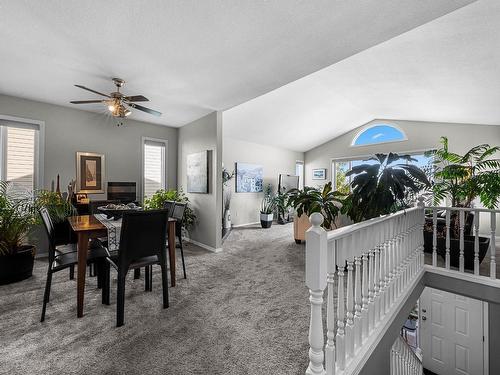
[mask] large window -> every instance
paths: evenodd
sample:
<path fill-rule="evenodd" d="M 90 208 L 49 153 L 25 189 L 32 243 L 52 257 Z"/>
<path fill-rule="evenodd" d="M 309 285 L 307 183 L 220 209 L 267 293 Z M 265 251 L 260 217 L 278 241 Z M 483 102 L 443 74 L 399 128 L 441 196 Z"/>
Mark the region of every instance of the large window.
<path fill-rule="evenodd" d="M 143 138 L 143 198 L 149 198 L 158 190 L 167 188 L 167 183 L 166 179 L 167 173 L 167 141 L 155 139 Z"/>
<path fill-rule="evenodd" d="M 377 124 L 364 129 L 357 134 L 352 143 L 352 146 L 360 146 L 376 144 L 383 143 L 394 142 L 407 140 L 406 136 L 402 130 L 393 125 L 385 124 Z"/>
<path fill-rule="evenodd" d="M 301 189 L 303 189 L 304 185 L 304 162 L 302 161 L 296 161 L 296 166 L 295 175 L 299 177 L 299 184 L 298 188 Z"/>
<path fill-rule="evenodd" d="M 0 179 L 6 181 L 10 181 L 16 186 L 30 191 L 41 187 L 41 180 L 39 171 L 40 147 L 40 124 L 32 124 L 0 119 Z"/>
<path fill-rule="evenodd" d="M 350 186 L 353 176 L 346 176 L 346 174 L 352 167 L 363 164 L 375 164 L 375 160 L 369 160 L 367 156 L 366 158 L 344 159 L 334 160 L 332 164 L 332 168 L 333 184 L 335 189 L 346 194 L 350 192 Z M 427 172 L 431 171 L 432 157 L 425 156 L 424 153 L 416 153 L 414 154 L 410 154 L 415 161 L 407 163 L 417 166 Z"/>

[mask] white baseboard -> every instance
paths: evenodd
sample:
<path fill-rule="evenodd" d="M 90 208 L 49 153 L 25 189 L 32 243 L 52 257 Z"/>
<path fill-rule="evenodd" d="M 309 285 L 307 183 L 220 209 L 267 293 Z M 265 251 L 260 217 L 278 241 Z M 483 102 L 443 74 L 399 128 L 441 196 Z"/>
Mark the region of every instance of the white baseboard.
<path fill-rule="evenodd" d="M 253 225 L 260 224 L 260 221 L 256 222 L 254 222 L 242 224 L 234 225 L 233 224 L 232 228 L 236 228 L 248 226 Z"/>
<path fill-rule="evenodd" d="M 188 242 L 192 243 L 209 251 L 216 253 L 218 253 L 222 251 L 222 248 L 215 248 L 210 246 L 194 240 L 189 238 L 186 238 L 187 242 Z"/>

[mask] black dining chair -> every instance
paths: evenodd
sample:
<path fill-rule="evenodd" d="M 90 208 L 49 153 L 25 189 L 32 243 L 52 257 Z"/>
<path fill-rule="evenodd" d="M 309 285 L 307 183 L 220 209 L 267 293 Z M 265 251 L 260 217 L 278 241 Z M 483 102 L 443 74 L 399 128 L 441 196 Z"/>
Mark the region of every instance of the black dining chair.
<path fill-rule="evenodd" d="M 187 204 L 183 203 L 175 202 L 174 207 L 169 216 L 176 219 L 176 234 L 178 242 L 181 253 L 182 264 L 183 268 L 184 279 L 186 279 L 186 272 L 184 256 L 183 251 L 182 232 L 183 222 L 184 215 Z"/>
<path fill-rule="evenodd" d="M 163 205 L 163 207 L 166 211 L 167 210 L 169 217 L 171 217 L 175 207 L 176 203 L 175 201 L 165 201 Z"/>
<path fill-rule="evenodd" d="M 166 243 L 168 216 L 167 210 L 154 210 L 127 212 L 123 214 L 118 257 L 114 259 L 108 257 L 105 265 L 102 295 L 103 303 L 109 305 L 110 273 L 111 266 L 118 272 L 117 295 L 117 305 L 116 326 L 120 328 L 124 323 L 125 285 L 126 276 L 129 269 L 135 269 L 146 266 L 146 276 L 147 288 L 151 291 L 152 271 L 152 265 L 160 265 L 162 276 L 163 298 L 163 308 L 167 308 L 169 304 L 168 297 L 168 285 Z"/>
<path fill-rule="evenodd" d="M 45 290 L 43 300 L 43 304 L 41 318 L 41 322 L 45 321 L 46 306 L 49 301 L 51 288 L 52 276 L 55 273 L 62 270 L 73 267 L 78 263 L 76 251 L 64 252 L 58 252 L 55 245 L 54 226 L 48 211 L 44 206 L 38 211 L 41 217 L 49 239 L 48 260 L 48 266 Z M 94 247 L 89 249 L 87 260 L 87 264 L 97 263 L 102 272 L 98 272 L 98 278 L 102 278 L 104 274 L 104 268 L 105 260 L 108 255 L 107 250 L 102 246 L 100 247 Z"/>

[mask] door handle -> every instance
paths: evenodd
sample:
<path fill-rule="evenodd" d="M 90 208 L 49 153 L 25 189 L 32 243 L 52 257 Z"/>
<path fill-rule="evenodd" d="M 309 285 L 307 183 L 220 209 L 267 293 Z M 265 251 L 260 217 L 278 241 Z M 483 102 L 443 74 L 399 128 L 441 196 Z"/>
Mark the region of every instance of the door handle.
<path fill-rule="evenodd" d="M 423 316 L 422 319 L 424 321 L 427 319 L 426 316 Z"/>

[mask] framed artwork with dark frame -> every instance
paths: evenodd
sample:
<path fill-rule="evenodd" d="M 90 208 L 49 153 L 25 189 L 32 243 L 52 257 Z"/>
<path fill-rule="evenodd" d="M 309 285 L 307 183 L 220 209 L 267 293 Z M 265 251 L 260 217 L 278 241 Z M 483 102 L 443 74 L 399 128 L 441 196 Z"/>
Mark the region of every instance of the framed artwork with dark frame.
<path fill-rule="evenodd" d="M 76 192 L 78 193 L 97 194 L 104 193 L 105 169 L 105 158 L 104 154 L 100 154 L 87 152 L 76 152 L 76 170 L 77 174 L 76 183 Z"/>

